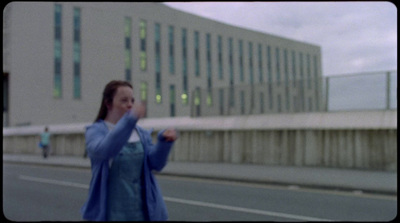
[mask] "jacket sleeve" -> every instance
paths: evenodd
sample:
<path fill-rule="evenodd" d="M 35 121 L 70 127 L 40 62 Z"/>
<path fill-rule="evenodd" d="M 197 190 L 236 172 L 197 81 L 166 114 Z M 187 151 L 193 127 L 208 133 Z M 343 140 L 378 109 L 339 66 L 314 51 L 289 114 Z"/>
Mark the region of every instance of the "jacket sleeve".
<path fill-rule="evenodd" d="M 173 142 L 169 142 L 165 141 L 165 139 L 162 135 L 162 133 L 166 130 L 159 132 L 157 139 L 159 140 L 155 146 L 152 142 L 150 133 L 148 134 L 147 135 L 146 139 L 146 143 L 149 149 L 148 159 L 150 168 L 153 170 L 160 171 L 164 168 L 167 162 L 169 153 L 172 148 L 173 144 Z"/>
<path fill-rule="evenodd" d="M 138 119 L 127 112 L 118 122 L 115 127 L 112 131 L 108 131 L 107 127 L 102 123 L 98 122 L 88 127 L 85 134 L 86 144 L 86 149 L 90 158 L 97 160 L 105 160 L 117 155 L 129 138 L 136 123 Z"/>

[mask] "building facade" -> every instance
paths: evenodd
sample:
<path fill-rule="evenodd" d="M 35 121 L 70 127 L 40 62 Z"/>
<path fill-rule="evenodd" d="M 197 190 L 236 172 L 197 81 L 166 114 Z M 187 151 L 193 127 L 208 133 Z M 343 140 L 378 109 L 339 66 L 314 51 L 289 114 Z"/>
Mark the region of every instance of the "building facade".
<path fill-rule="evenodd" d="M 103 2 L 99 3 L 81 2 L 10 2 L 3 11 L 3 125 L 11 126 L 57 124 L 87 122 L 93 121 L 99 109 L 104 86 L 111 80 L 127 80 L 133 84 L 136 101 L 147 104 L 147 117 L 226 115 L 239 115 L 286 112 L 302 112 L 317 111 L 321 108 L 322 89 L 321 50 L 319 46 L 311 44 L 232 26 L 176 10 L 159 3 Z"/>

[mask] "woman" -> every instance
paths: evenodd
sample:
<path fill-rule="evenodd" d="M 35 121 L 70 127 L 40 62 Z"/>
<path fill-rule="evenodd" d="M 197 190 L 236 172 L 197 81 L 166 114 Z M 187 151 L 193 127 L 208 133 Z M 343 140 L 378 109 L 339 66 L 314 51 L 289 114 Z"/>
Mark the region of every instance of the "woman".
<path fill-rule="evenodd" d="M 169 152 L 174 142 L 177 138 L 177 132 L 173 129 L 162 130 L 158 135 L 158 143 L 154 146 L 151 141 L 151 132 L 147 131 L 136 125 L 137 121 L 145 115 L 145 106 L 134 104 L 133 89 L 130 83 L 122 81 L 111 81 L 104 89 L 101 107 L 95 122 L 87 128 L 85 135 L 87 153 L 91 160 L 92 178 L 90 184 L 88 199 L 81 211 L 84 219 L 92 221 L 164 221 L 168 218 L 165 204 L 155 178 L 151 170 L 161 171 L 166 164 Z"/>
<path fill-rule="evenodd" d="M 48 158 L 47 157 L 49 153 L 50 134 L 49 131 L 48 127 L 46 125 L 44 132 L 40 134 L 41 141 L 40 139 L 40 144 L 42 148 L 42 154 L 44 158 Z"/>

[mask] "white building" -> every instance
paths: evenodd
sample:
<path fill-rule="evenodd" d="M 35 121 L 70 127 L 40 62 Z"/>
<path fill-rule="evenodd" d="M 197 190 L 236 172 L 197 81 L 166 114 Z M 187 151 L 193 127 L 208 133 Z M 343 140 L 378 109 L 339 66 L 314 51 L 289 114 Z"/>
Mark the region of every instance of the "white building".
<path fill-rule="evenodd" d="M 276 112 L 300 112 L 317 111 L 322 107 L 321 100 L 321 50 L 319 46 L 232 26 L 176 10 L 159 3 L 103 2 L 99 3 L 81 2 L 10 2 L 3 11 L 3 122 L 7 126 L 37 125 L 90 122 L 94 120 L 99 108 L 103 89 L 108 82 L 115 79 L 132 81 L 136 101 L 143 101 L 147 106 L 147 117 L 258 114 Z"/>

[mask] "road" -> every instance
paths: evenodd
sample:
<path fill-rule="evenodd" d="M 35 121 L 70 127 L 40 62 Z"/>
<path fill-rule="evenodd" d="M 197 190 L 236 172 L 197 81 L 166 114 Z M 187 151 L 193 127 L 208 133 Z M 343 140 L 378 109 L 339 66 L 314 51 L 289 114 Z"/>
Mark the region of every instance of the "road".
<path fill-rule="evenodd" d="M 262 185 L 176 177 L 158 175 L 157 178 L 165 199 L 171 221 L 322 221 L 326 220 L 343 221 L 390 221 L 397 215 L 397 196 L 379 195 L 311 189 L 304 189 L 293 187 Z M 13 221 L 81 221 L 80 208 L 85 201 L 91 174 L 88 169 L 78 169 L 10 164 L 3 164 L 3 212 L 6 218 Z"/>

